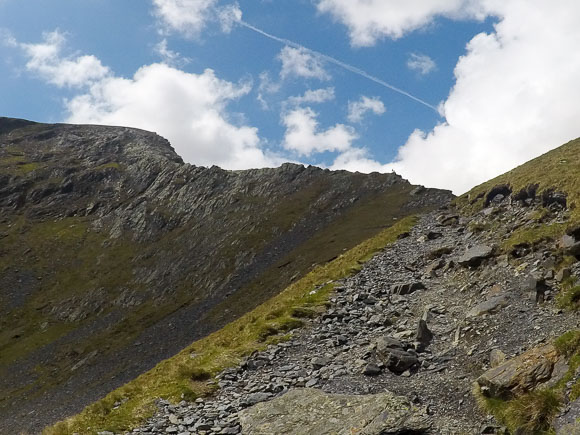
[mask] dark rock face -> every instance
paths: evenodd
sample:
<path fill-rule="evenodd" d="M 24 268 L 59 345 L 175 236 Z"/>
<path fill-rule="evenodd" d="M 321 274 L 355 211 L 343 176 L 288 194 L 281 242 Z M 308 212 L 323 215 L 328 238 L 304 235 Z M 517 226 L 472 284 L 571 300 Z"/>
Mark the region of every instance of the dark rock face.
<path fill-rule="evenodd" d="M 120 127 L 49 125 L 0 117 L 0 331 L 0 432 L 37 431 L 44 425 L 71 414 L 191 343 L 268 299 L 316 264 L 324 263 L 371 236 L 400 217 L 442 206 L 452 198 L 450 192 L 428 189 L 411 196 L 414 187 L 396 174 L 358 174 L 287 164 L 275 169 L 226 171 L 216 167 L 206 168 L 185 164 L 166 140 L 153 133 Z"/>

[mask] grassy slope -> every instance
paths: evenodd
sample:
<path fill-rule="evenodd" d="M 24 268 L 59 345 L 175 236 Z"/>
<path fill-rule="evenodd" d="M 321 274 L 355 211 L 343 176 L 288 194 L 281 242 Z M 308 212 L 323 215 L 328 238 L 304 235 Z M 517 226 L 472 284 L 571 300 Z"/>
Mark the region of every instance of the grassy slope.
<path fill-rule="evenodd" d="M 569 225 L 580 223 L 580 138 L 579 138 L 526 163 L 510 171 L 476 187 L 456 200 L 457 205 L 466 212 L 471 213 L 481 209 L 484 205 L 486 194 L 495 186 L 507 184 L 511 187 L 513 194 L 531 185 L 538 184 L 538 196 L 548 189 L 554 189 L 567 194 L 568 207 L 570 211 L 570 223 L 566 225 L 544 225 L 540 222 L 535 226 L 522 228 L 514 232 L 504 244 L 504 248 L 508 249 L 513 246 L 522 243 L 533 243 L 547 239 L 555 239 L 564 233 Z"/>
<path fill-rule="evenodd" d="M 467 213 L 474 213 L 484 207 L 486 195 L 493 187 L 508 184 L 514 194 L 533 184 L 538 184 L 537 196 L 549 189 L 566 193 L 570 220 L 564 224 L 544 224 L 539 215 L 536 224 L 523 227 L 513 232 L 504 242 L 502 247 L 507 250 L 521 243 L 533 244 L 543 240 L 555 240 L 563 234 L 567 228 L 580 222 L 580 139 L 576 139 L 564 145 L 474 188 L 469 192 L 456 199 L 456 203 L 460 209 Z M 570 368 L 564 379 L 551 389 L 534 391 L 510 400 L 484 397 L 478 387 L 473 391 L 481 406 L 487 412 L 494 415 L 513 432 L 518 428 L 523 428 L 531 433 L 550 433 L 551 422 L 561 406 L 562 395 L 566 383 L 570 381 L 580 364 L 580 331 L 570 331 L 554 341 L 560 354 L 568 358 Z M 573 385 L 571 401 L 580 396 L 580 384 Z"/>
<path fill-rule="evenodd" d="M 80 414 L 46 429 L 44 433 L 48 435 L 70 434 L 74 433 L 93 434 L 102 430 L 127 430 L 141 423 L 154 412 L 154 401 L 160 397 L 175 401 L 185 398 L 191 399 L 211 393 L 216 384 L 206 381 L 225 368 L 236 364 L 245 356 L 256 350 L 263 348 L 269 343 L 284 339 L 285 332 L 302 324 L 301 318 L 315 314 L 326 302 L 335 281 L 358 271 L 363 263 L 388 244 L 393 242 L 399 234 L 409 230 L 415 224 L 415 218 L 409 216 L 326 264 L 318 267 L 303 278 L 291 285 L 281 293 L 213 334 L 194 343 L 173 357 L 160 363 L 156 367 L 86 408 Z"/>

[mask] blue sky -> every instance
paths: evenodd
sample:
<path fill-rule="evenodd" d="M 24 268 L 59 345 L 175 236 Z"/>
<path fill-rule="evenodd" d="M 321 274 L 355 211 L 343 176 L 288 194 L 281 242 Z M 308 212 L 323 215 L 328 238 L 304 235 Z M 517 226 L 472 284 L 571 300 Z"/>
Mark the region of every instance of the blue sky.
<path fill-rule="evenodd" d="M 365 172 L 394 170 L 416 183 L 449 188 L 458 193 L 579 135 L 577 100 L 580 90 L 576 82 L 580 68 L 573 43 L 580 38 L 573 21 L 567 18 L 578 6 L 571 0 L 554 5 L 541 0 L 496 2 L 489 0 L 417 0 L 412 6 L 398 0 L 239 0 L 158 0 L 146 1 L 80 0 L 0 0 L 0 115 L 50 122 L 79 122 L 128 125 L 153 130 L 168 138 L 186 161 L 202 165 L 216 164 L 231 169 L 271 166 L 290 161 Z M 321 57 L 318 52 L 363 71 L 433 106 L 437 111 Z M 250 29 L 245 23 L 272 35 L 292 41 L 290 47 Z M 554 104 L 565 106 L 554 112 Z"/>

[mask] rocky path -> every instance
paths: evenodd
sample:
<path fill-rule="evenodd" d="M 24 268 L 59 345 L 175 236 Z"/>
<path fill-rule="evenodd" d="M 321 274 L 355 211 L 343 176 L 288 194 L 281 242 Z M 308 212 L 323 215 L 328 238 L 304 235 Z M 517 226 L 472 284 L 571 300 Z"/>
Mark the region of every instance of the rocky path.
<path fill-rule="evenodd" d="M 456 217 L 451 209 L 424 216 L 408 236 L 399 240 L 367 263 L 360 273 L 339 283 L 326 313 L 292 335 L 290 340 L 253 355 L 240 366 L 223 372 L 219 377 L 219 390 L 213 398 L 175 405 L 160 401 L 160 412 L 135 433 L 213 434 L 262 433 L 348 433 L 349 410 L 356 408 L 364 433 L 404 433 L 464 434 L 495 433 L 496 422 L 479 410 L 471 393 L 475 379 L 490 367 L 490 351 L 499 350 L 510 358 L 579 325 L 575 317 L 554 307 L 553 294 L 558 285 L 553 272 L 555 260 L 551 246 L 521 253 L 518 259 L 495 255 L 502 238 L 513 229 L 530 222 L 534 208 L 501 203 L 469 219 Z M 387 419 L 364 401 L 370 394 L 376 400 L 399 398 L 407 414 L 394 414 L 398 420 Z M 502 233 L 486 230 L 470 232 L 478 218 L 501 224 Z M 294 414 L 287 428 L 279 416 Z M 398 431 L 387 432 L 387 422 Z M 552 218 L 556 221 L 564 216 L 556 212 Z M 538 287 L 538 280 L 546 284 Z"/>

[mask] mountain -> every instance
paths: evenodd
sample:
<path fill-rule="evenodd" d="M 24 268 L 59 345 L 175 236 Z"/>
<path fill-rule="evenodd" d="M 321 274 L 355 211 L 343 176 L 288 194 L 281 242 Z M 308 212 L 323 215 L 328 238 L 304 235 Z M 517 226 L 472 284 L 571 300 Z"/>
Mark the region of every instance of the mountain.
<path fill-rule="evenodd" d="M 413 186 L 396 174 L 360 174 L 287 164 L 275 169 L 232 171 L 186 165 L 166 140 L 153 133 L 122 127 L 51 125 L 0 117 L 0 433 L 32 432 L 74 413 L 189 345 L 248 313 L 312 271 L 408 216 L 437 208 L 452 199 L 450 192 Z M 294 328 L 291 317 L 282 329 Z"/>
<path fill-rule="evenodd" d="M 580 140 L 575 140 L 476 188 L 446 206 L 398 222 L 292 283 L 288 288 L 217 331 L 197 341 L 69 419 L 47 429 L 47 435 L 79 433 L 131 433 L 312 434 L 358 433 L 371 434 L 580 434 L 580 332 L 577 313 L 580 308 L 580 229 L 579 208 Z M 271 321 L 297 319 L 293 329 L 271 328 Z M 177 386 L 187 386 L 189 391 L 180 395 Z"/>

